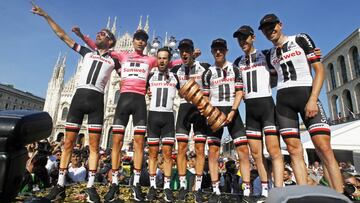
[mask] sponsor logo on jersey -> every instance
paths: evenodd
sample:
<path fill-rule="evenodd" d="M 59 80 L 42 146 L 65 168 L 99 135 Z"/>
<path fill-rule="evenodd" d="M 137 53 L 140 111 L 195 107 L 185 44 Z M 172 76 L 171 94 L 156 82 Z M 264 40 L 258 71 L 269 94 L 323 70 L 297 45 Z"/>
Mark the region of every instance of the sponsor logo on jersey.
<path fill-rule="evenodd" d="M 110 60 L 106 60 L 104 57 L 97 55 L 90 55 L 90 57 L 89 58 L 98 60 L 104 62 L 105 62 L 111 65 L 112 64 Z"/>
<path fill-rule="evenodd" d="M 249 66 L 241 66 L 240 69 L 242 71 L 244 71 L 255 68 L 262 66 L 262 67 L 266 66 L 266 62 L 263 61 L 263 62 L 252 64 Z"/>
<path fill-rule="evenodd" d="M 233 77 L 228 77 L 224 78 L 214 79 L 211 81 L 211 85 L 216 85 L 230 82 L 234 82 L 235 80 L 235 78 Z"/>
<path fill-rule="evenodd" d="M 149 84 L 153 87 L 172 87 L 176 86 L 176 83 L 170 83 L 169 81 L 169 83 L 162 81 L 160 82 L 152 82 Z"/>
<path fill-rule="evenodd" d="M 124 68 L 123 71 L 126 72 L 135 72 L 142 73 L 146 73 L 146 70 L 145 69 L 135 68 Z"/>
<path fill-rule="evenodd" d="M 288 53 L 283 53 L 281 57 L 282 58 L 278 58 L 276 57 L 272 60 L 272 64 L 279 64 L 281 60 L 288 60 L 292 58 L 293 57 L 299 56 L 302 55 L 302 52 L 297 50 L 296 51 Z"/>

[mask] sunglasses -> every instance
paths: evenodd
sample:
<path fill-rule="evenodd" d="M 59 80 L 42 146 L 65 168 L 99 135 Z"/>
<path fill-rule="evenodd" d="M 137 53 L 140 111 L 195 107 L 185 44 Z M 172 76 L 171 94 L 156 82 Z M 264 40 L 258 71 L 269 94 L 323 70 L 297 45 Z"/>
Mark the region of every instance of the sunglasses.
<path fill-rule="evenodd" d="M 107 32 L 103 31 L 101 31 L 96 34 L 99 35 L 103 37 L 105 36 L 106 37 L 109 39 L 111 39 Z"/>

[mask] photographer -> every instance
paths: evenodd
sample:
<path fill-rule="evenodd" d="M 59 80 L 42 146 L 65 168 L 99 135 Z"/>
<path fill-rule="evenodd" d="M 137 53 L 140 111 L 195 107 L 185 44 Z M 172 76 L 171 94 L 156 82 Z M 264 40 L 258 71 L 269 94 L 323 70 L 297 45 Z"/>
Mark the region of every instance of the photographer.
<path fill-rule="evenodd" d="M 348 196 L 350 199 L 355 200 L 360 200 L 360 182 L 359 178 L 356 177 L 350 173 L 346 172 L 343 172 L 342 175 L 344 182 L 344 194 Z"/>

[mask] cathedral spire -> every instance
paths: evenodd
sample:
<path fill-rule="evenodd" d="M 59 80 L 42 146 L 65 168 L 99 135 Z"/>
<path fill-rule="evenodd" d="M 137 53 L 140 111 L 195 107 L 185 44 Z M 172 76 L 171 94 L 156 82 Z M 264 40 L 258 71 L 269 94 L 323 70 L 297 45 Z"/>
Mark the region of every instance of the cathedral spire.
<path fill-rule="evenodd" d="M 168 46 L 168 33 L 166 31 L 165 35 L 164 46 Z"/>
<path fill-rule="evenodd" d="M 139 23 L 137 29 L 138 30 L 142 29 L 142 15 L 140 15 L 140 18 Z"/>
<path fill-rule="evenodd" d="M 110 29 L 110 17 L 109 15 L 107 24 L 106 29 Z"/>
<path fill-rule="evenodd" d="M 59 52 L 59 53 L 56 64 L 55 63 L 55 67 L 59 66 L 61 54 L 61 52 Z"/>
<path fill-rule="evenodd" d="M 67 56 L 67 52 L 66 52 L 63 57 L 62 60 L 60 67 L 59 74 L 58 73 L 58 78 L 64 80 L 66 61 Z"/>
<path fill-rule="evenodd" d="M 144 25 L 144 29 L 148 34 L 149 30 L 149 15 L 147 15 L 146 20 L 145 27 Z"/>
<path fill-rule="evenodd" d="M 115 17 L 112 28 L 111 27 L 111 31 L 115 36 L 116 30 L 116 26 L 117 16 L 115 16 Z"/>
<path fill-rule="evenodd" d="M 67 52 L 66 52 L 63 57 L 62 60 L 61 66 L 64 67 L 65 67 L 66 60 L 67 56 Z"/>

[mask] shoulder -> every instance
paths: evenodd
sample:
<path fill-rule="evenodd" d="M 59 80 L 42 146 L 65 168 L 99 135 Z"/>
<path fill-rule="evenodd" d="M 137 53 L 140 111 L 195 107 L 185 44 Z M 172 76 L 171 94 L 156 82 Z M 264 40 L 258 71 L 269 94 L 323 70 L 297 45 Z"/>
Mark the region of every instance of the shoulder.
<path fill-rule="evenodd" d="M 172 67 L 170 71 L 176 74 L 180 68 L 181 68 L 182 64 L 177 64 L 179 65 L 174 65 L 176 66 Z"/>
<path fill-rule="evenodd" d="M 206 69 L 207 69 L 211 66 L 209 65 L 211 64 L 203 62 L 199 62 L 200 66 L 201 66 Z"/>
<path fill-rule="evenodd" d="M 234 60 L 234 64 L 238 66 L 239 66 L 240 63 L 243 57 L 243 55 L 242 55 L 238 57 Z"/>
<path fill-rule="evenodd" d="M 260 53 L 263 54 L 265 56 L 269 54 L 271 49 L 267 49 L 259 51 L 259 55 Z"/>

